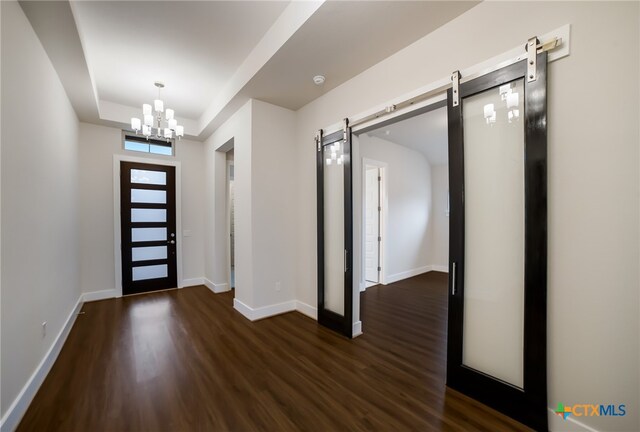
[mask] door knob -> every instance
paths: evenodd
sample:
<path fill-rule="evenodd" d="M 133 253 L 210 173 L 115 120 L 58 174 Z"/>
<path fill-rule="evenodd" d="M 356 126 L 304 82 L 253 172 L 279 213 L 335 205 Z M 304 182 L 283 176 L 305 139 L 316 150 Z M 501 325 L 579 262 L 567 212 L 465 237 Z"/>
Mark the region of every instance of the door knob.
<path fill-rule="evenodd" d="M 170 244 L 175 244 L 175 240 L 171 240 L 167 242 Z"/>

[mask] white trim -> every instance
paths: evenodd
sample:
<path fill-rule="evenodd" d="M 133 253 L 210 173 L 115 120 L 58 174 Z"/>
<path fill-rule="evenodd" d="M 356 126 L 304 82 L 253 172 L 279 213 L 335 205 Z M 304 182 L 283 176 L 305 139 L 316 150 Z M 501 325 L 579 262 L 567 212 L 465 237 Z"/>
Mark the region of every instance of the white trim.
<path fill-rule="evenodd" d="M 225 292 L 230 291 L 229 284 L 227 283 L 223 283 L 217 284 L 213 282 L 206 278 L 203 278 L 203 282 L 206 287 L 216 294 Z"/>
<path fill-rule="evenodd" d="M 234 308 L 249 320 L 254 321 L 289 312 L 296 310 L 296 301 L 292 300 L 287 302 L 256 308 L 252 308 L 236 298 L 234 300 Z"/>
<path fill-rule="evenodd" d="M 202 278 L 198 278 L 184 279 L 182 282 L 182 287 L 189 287 L 201 285 L 204 285 L 204 278 L 200 277 Z"/>
<path fill-rule="evenodd" d="M 181 163 L 180 161 L 131 156 L 130 155 L 114 154 L 113 159 L 114 226 L 114 247 L 115 269 L 115 283 L 116 297 L 122 297 L 122 271 L 121 238 L 120 201 L 120 161 L 133 162 L 175 167 L 176 210 L 177 272 L 177 280 L 178 288 L 183 288 L 183 282 L 182 277 L 183 257 L 182 250 L 183 236 L 177 234 L 182 232 L 181 180 Z"/>
<path fill-rule="evenodd" d="M 82 307 L 83 303 L 83 295 L 81 294 L 62 328 L 55 339 L 48 351 L 16 398 L 7 410 L 4 416 L 0 422 L 0 431 L 7 432 L 15 430 L 21 420 L 57 358 L 66 340 L 78 314 Z"/>
<path fill-rule="evenodd" d="M 89 302 L 107 299 L 116 298 L 118 293 L 114 288 L 110 290 L 104 290 L 91 292 L 87 292 L 82 294 L 82 298 L 84 302 Z"/>
<path fill-rule="evenodd" d="M 315 307 L 300 301 L 296 301 L 296 311 L 297 311 L 315 320 L 317 320 L 317 308 Z"/>
<path fill-rule="evenodd" d="M 433 266 L 429 265 L 420 267 L 391 275 L 387 276 L 386 284 L 392 283 L 412 277 L 428 272 L 433 270 Z"/>
<path fill-rule="evenodd" d="M 577 432 L 599 432 L 598 430 L 586 425 L 583 423 L 577 420 L 572 416 L 570 416 L 565 420 L 555 414 L 554 408 L 548 408 L 548 426 L 550 431 Z"/>
<path fill-rule="evenodd" d="M 359 336 L 363 334 L 362 327 L 362 321 L 355 321 L 357 322 L 353 323 L 352 330 L 352 337 L 354 338 Z"/>
<path fill-rule="evenodd" d="M 410 99 L 451 83 L 451 78 L 448 76 L 387 101 L 358 114 L 349 117 L 350 124 L 383 110 L 387 107 L 399 104 Z M 485 61 L 459 70 L 463 78 L 480 73 L 489 69 L 495 69 L 496 66 L 520 56 L 525 59 L 527 53 L 523 53 L 526 41 L 525 39 L 518 46 L 495 56 Z M 537 37 L 543 42 L 558 37 L 562 39 L 560 47 L 549 52 L 548 61 L 550 63 L 570 55 L 570 39 L 571 35 L 570 23 Z M 353 128 L 353 133 L 365 128 L 416 110 L 446 99 L 446 89 L 442 93 L 407 108 L 398 110 L 389 115 L 364 123 L 360 124 Z M 323 129 L 325 136 L 340 130 L 344 127 L 341 121 Z"/>
<path fill-rule="evenodd" d="M 361 266 L 359 286 L 360 292 L 366 291 L 366 266 L 365 261 L 366 239 L 366 228 L 365 226 L 366 210 L 365 194 L 366 190 L 366 165 L 379 167 L 379 174 L 381 178 L 380 185 L 380 198 L 379 205 L 382 209 L 379 216 L 380 235 L 381 239 L 379 253 L 379 265 L 381 269 L 378 283 L 385 284 L 387 283 L 385 247 L 386 243 L 388 210 L 387 180 L 388 172 L 388 163 L 363 157 L 361 165 L 361 185 L 360 189 L 361 207 L 361 227 L 361 241 L 360 256 Z"/>
<path fill-rule="evenodd" d="M 448 266 L 446 265 L 431 265 L 431 270 L 429 271 L 435 271 L 439 272 L 448 273 Z"/>

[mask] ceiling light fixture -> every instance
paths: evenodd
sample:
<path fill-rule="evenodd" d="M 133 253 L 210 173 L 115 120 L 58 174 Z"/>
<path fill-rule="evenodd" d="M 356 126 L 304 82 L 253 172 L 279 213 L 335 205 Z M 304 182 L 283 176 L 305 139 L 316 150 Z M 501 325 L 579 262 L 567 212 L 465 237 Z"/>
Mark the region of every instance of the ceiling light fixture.
<path fill-rule="evenodd" d="M 148 139 L 150 137 L 169 140 L 175 137 L 179 139 L 184 136 L 184 126 L 176 124 L 175 113 L 173 109 L 164 109 L 164 103 L 160 97 L 160 90 L 165 87 L 164 83 L 157 81 L 153 85 L 158 88 L 158 98 L 154 101 L 153 106 L 149 104 L 143 104 L 143 121 L 139 118 L 131 118 L 131 127 L 136 133 L 144 136 Z M 165 119 L 163 120 L 163 111 Z"/>
<path fill-rule="evenodd" d="M 341 145 L 343 141 L 339 141 L 327 146 L 331 152 L 328 156 L 325 161 L 327 166 L 331 165 L 334 163 L 337 165 L 342 165 L 344 161 L 344 156 Z"/>
<path fill-rule="evenodd" d="M 325 80 L 326 80 L 325 76 L 321 75 L 317 75 L 313 77 L 313 81 L 316 85 L 320 86 L 320 85 L 324 84 Z"/>

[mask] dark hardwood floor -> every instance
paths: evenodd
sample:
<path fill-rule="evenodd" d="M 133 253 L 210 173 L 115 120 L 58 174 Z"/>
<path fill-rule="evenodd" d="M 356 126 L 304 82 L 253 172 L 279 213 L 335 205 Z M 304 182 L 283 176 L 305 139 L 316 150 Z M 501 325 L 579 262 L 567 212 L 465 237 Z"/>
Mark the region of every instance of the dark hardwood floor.
<path fill-rule="evenodd" d="M 57 360 L 19 426 L 19 431 L 388 431 L 474 430 L 493 431 L 526 430 L 523 426 L 444 386 L 446 345 L 446 274 L 428 273 L 390 285 L 371 287 L 362 296 L 363 335 L 351 341 L 318 326 L 314 320 L 295 312 L 251 323 L 232 308 L 233 293 L 214 294 L 202 286 L 85 304 Z"/>

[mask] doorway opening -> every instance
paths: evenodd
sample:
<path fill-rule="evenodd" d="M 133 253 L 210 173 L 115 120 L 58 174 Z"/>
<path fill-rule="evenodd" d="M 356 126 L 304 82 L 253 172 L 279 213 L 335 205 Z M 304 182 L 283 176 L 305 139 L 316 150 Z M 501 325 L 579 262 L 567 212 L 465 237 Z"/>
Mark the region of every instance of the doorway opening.
<path fill-rule="evenodd" d="M 207 286 L 215 293 L 220 293 L 232 290 L 237 286 L 238 274 L 236 255 L 237 246 L 236 233 L 235 190 L 237 189 L 235 160 L 234 139 L 232 137 L 222 145 L 215 149 L 213 156 L 215 185 L 213 191 L 214 209 L 213 213 L 214 225 L 212 243 L 212 280 L 207 280 Z"/>
<path fill-rule="evenodd" d="M 354 243 L 360 247 L 355 250 L 354 263 L 359 272 L 355 275 L 359 290 L 354 289 L 354 299 L 359 298 L 359 318 L 363 332 L 373 344 L 398 353 L 406 363 L 424 367 L 426 362 L 435 383 L 444 384 L 446 377 L 448 294 L 449 215 L 448 210 L 448 124 L 446 102 L 439 102 L 413 113 L 354 133 L 353 141 L 354 179 Z M 428 360 L 418 358 L 417 352 L 429 353 Z"/>
<path fill-rule="evenodd" d="M 437 103 L 418 112 L 411 117 L 390 122 L 361 131 L 354 139 L 354 158 L 361 162 L 353 170 L 361 173 L 361 185 L 355 185 L 355 190 L 360 192 L 361 209 L 354 208 L 355 222 L 360 222 L 360 228 L 353 231 L 361 237 L 355 243 L 360 244 L 361 260 L 359 286 L 361 291 L 376 285 L 388 285 L 431 272 L 448 273 L 448 241 L 449 237 L 448 210 L 448 136 L 447 111 L 443 103 Z"/>
<path fill-rule="evenodd" d="M 386 192 L 386 175 L 387 163 L 363 157 L 362 166 L 363 216 L 363 231 L 362 235 L 363 241 L 363 280 L 360 284 L 361 291 L 381 283 L 385 285 L 385 279 L 382 272 L 383 268 L 387 268 L 383 264 L 384 241 L 387 235 L 383 235 L 384 229 L 384 224 L 387 219 Z"/>
<path fill-rule="evenodd" d="M 229 238 L 228 249 L 229 275 L 228 279 L 230 288 L 235 289 L 235 213 L 234 184 L 234 150 L 232 147 L 226 154 L 226 162 L 227 172 L 226 177 L 227 181 L 227 185 L 226 189 L 227 193 L 227 198 L 226 202 L 227 206 L 227 218 L 228 240 Z"/>

